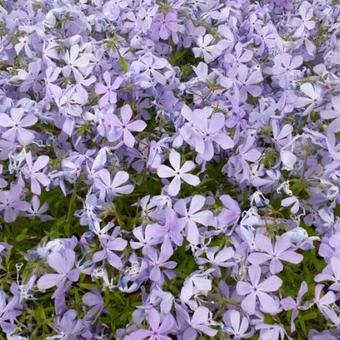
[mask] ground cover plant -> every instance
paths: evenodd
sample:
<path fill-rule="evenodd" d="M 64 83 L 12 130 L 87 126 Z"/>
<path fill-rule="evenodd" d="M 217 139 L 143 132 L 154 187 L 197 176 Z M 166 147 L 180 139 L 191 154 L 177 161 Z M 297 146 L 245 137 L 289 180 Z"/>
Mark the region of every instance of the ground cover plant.
<path fill-rule="evenodd" d="M 30 339 L 134 339 L 256 339 L 267 340 L 286 339 L 337 340 L 340 336 L 340 94 L 340 6 L 332 0 L 179 0 L 173 1 L 139 0 L 0 0 L 0 339 Z"/>

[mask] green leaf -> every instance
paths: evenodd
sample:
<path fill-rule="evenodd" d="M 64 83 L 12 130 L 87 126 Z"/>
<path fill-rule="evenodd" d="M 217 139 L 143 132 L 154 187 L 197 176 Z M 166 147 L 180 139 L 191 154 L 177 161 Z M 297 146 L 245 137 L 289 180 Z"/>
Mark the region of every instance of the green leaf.
<path fill-rule="evenodd" d="M 128 72 L 129 68 L 129 65 L 123 56 L 120 56 L 119 59 L 119 64 L 121 68 L 124 73 Z"/>

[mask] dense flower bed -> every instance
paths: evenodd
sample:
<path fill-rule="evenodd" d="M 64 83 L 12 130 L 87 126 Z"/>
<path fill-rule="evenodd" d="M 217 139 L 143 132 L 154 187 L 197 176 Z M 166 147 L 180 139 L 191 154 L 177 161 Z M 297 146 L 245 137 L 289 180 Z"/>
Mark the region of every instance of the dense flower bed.
<path fill-rule="evenodd" d="M 1 338 L 16 339 L 205 339 L 340 339 L 340 195 L 340 67 L 340 7 L 332 0 L 180 0 L 174 1 L 136 0 L 0 0 L 0 219 L 1 223 L 0 264 L 0 320 Z"/>

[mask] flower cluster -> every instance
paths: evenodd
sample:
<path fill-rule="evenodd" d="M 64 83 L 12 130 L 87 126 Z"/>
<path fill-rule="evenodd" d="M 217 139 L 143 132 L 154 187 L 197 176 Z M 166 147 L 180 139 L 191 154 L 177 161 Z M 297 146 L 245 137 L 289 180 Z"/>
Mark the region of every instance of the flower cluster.
<path fill-rule="evenodd" d="M 340 43 L 340 8 L 333 0 L 168 0 L 30 0 L 0 1 L 0 215 L 1 231 L 0 254 L 0 331 L 9 339 L 150 339 L 154 340 L 212 338 L 255 339 L 340 339 Z"/>

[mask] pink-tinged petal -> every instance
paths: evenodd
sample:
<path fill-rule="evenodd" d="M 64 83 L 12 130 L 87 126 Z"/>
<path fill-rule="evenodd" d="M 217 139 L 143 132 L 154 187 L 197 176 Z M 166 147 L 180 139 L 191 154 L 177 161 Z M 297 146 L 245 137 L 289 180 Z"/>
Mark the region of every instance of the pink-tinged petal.
<path fill-rule="evenodd" d="M 226 261 L 230 259 L 234 256 L 235 253 L 232 247 L 226 247 L 219 251 L 215 258 L 216 263 L 221 263 Z"/>
<path fill-rule="evenodd" d="M 199 242 L 199 231 L 196 224 L 191 221 L 190 220 L 187 226 L 187 238 L 189 242 L 193 245 L 197 245 Z"/>
<path fill-rule="evenodd" d="M 115 104 L 117 101 L 117 94 L 114 92 L 109 92 L 107 95 L 110 103 L 113 104 Z"/>
<path fill-rule="evenodd" d="M 49 157 L 47 156 L 39 156 L 35 162 L 32 168 L 32 172 L 37 172 L 42 169 L 47 165 L 49 161 Z"/>
<path fill-rule="evenodd" d="M 113 240 L 108 242 L 107 244 L 107 248 L 114 251 L 122 251 L 126 248 L 127 244 L 127 241 L 121 238 L 117 238 Z"/>
<path fill-rule="evenodd" d="M 286 251 L 281 254 L 280 254 L 279 258 L 284 261 L 290 262 L 291 263 L 296 264 L 300 263 L 303 259 L 303 257 L 302 255 L 297 253 L 293 251 Z"/>
<path fill-rule="evenodd" d="M 181 158 L 179 153 L 173 149 L 172 149 L 169 156 L 169 160 L 171 165 L 176 172 L 179 172 L 180 170 L 180 166 Z"/>
<path fill-rule="evenodd" d="M 19 125 L 24 128 L 24 127 L 28 127 L 34 125 L 38 120 L 38 118 L 34 115 L 32 114 L 28 114 L 21 120 Z"/>
<path fill-rule="evenodd" d="M 15 221 L 15 220 L 17 216 L 17 214 L 15 210 L 11 208 L 6 208 L 4 214 L 4 218 L 5 222 L 9 223 Z"/>
<path fill-rule="evenodd" d="M 247 81 L 247 85 L 252 85 L 260 83 L 263 79 L 262 75 L 260 71 L 256 71 L 254 72 L 248 77 Z"/>
<path fill-rule="evenodd" d="M 107 71 L 105 71 L 103 75 L 103 78 L 107 86 L 111 86 L 111 77 L 109 72 Z"/>
<path fill-rule="evenodd" d="M 127 125 L 129 122 L 132 116 L 132 112 L 131 108 L 129 104 L 125 104 L 121 109 L 121 115 L 123 124 Z"/>
<path fill-rule="evenodd" d="M 127 185 L 121 186 L 117 188 L 114 189 L 115 192 L 121 194 L 129 194 L 133 192 L 134 188 L 135 187 L 131 184 L 129 184 Z"/>
<path fill-rule="evenodd" d="M 60 273 L 68 273 L 73 267 L 75 262 L 76 256 L 74 251 L 69 249 L 63 250 L 63 254 L 58 253 L 60 252 L 52 253 L 50 254 L 47 259 L 48 264 L 55 270 Z"/>
<path fill-rule="evenodd" d="M 149 330 L 141 329 L 138 330 L 133 332 L 128 336 L 125 338 L 128 340 L 142 340 L 146 338 L 151 337 L 153 334 L 153 332 Z"/>
<path fill-rule="evenodd" d="M 277 304 L 273 298 L 269 295 L 265 293 L 261 292 L 258 292 L 258 297 L 260 302 L 261 310 L 267 313 L 274 314 L 276 314 L 279 310 L 279 308 Z"/>
<path fill-rule="evenodd" d="M 240 281 L 237 283 L 236 290 L 239 295 L 246 295 L 250 294 L 252 290 L 252 286 L 248 283 L 243 281 Z"/>
<path fill-rule="evenodd" d="M 171 331 L 172 330 L 175 323 L 174 319 L 171 314 L 166 314 L 168 315 L 165 315 L 160 326 L 158 330 L 160 334 L 165 334 Z"/>
<path fill-rule="evenodd" d="M 303 83 L 300 88 L 301 91 L 310 98 L 314 98 L 315 97 L 315 93 L 313 85 L 310 83 Z"/>
<path fill-rule="evenodd" d="M 127 172 L 123 171 L 118 171 L 115 175 L 111 185 L 114 188 L 116 188 L 127 182 L 129 179 L 129 174 Z"/>
<path fill-rule="evenodd" d="M 206 140 L 204 144 L 204 150 L 202 151 L 202 155 L 199 155 L 205 160 L 211 160 L 213 158 L 214 154 L 214 147 L 212 141 Z"/>
<path fill-rule="evenodd" d="M 40 290 L 43 290 L 48 289 L 59 284 L 64 278 L 64 275 L 62 274 L 45 274 L 38 280 L 37 285 Z"/>
<path fill-rule="evenodd" d="M 199 185 L 200 181 L 199 177 L 195 175 L 185 173 L 180 176 L 183 180 L 184 181 L 189 184 L 193 186 L 195 186 Z"/>
<path fill-rule="evenodd" d="M 160 165 L 158 169 L 157 168 L 157 173 L 160 178 L 165 178 L 172 177 L 176 176 L 176 175 L 175 171 L 171 168 L 167 166 L 163 165 Z"/>
<path fill-rule="evenodd" d="M 147 318 L 152 330 L 155 331 L 157 331 L 159 327 L 160 321 L 160 316 L 158 312 L 153 308 L 152 308 L 149 313 Z"/>
<path fill-rule="evenodd" d="M 17 135 L 18 141 L 19 141 L 21 145 L 26 145 L 30 143 L 34 140 L 34 134 L 30 131 L 26 129 L 19 127 L 17 131 Z"/>
<path fill-rule="evenodd" d="M 253 286 L 257 286 L 260 280 L 261 276 L 261 268 L 259 266 L 255 265 L 251 265 L 248 269 L 248 274 L 251 282 Z"/>
<path fill-rule="evenodd" d="M 159 34 L 160 38 L 164 40 L 168 39 L 170 35 L 170 32 L 169 31 L 163 23 L 160 27 Z"/>
<path fill-rule="evenodd" d="M 123 136 L 123 140 L 125 145 L 131 148 L 133 148 L 133 147 L 135 143 L 135 139 L 133 135 L 132 135 L 128 129 L 124 129 Z"/>
<path fill-rule="evenodd" d="M 282 284 L 282 280 L 278 277 L 276 276 L 272 276 L 262 281 L 258 286 L 258 290 L 260 290 L 266 292 L 272 292 L 276 291 L 280 288 Z"/>
<path fill-rule="evenodd" d="M 185 173 L 192 171 L 196 166 L 194 162 L 190 161 L 186 161 L 181 168 L 180 171 L 182 174 Z"/>
<path fill-rule="evenodd" d="M 160 269 L 158 266 L 155 266 L 151 269 L 150 274 L 150 279 L 155 282 L 161 281 L 160 280 L 162 276 Z"/>
<path fill-rule="evenodd" d="M 248 257 L 248 260 L 251 264 L 258 265 L 262 264 L 271 259 L 271 256 L 265 253 L 253 252 L 255 253 L 251 253 Z"/>
<path fill-rule="evenodd" d="M 214 223 L 214 219 L 213 221 L 214 216 L 212 212 L 207 210 L 203 211 L 201 211 L 193 215 L 191 218 L 194 221 L 205 226 L 208 226 Z"/>
<path fill-rule="evenodd" d="M 22 108 L 13 108 L 10 113 L 12 118 L 14 122 L 19 124 L 24 114 L 24 109 Z"/>
<path fill-rule="evenodd" d="M 271 240 L 266 236 L 261 234 L 257 234 L 255 238 L 255 242 L 257 249 L 258 249 L 269 254 L 273 254 L 273 248 Z"/>
<path fill-rule="evenodd" d="M 41 193 L 41 188 L 38 181 L 34 178 L 31 178 L 31 191 L 32 193 L 38 195 L 38 197 Z"/>
<path fill-rule="evenodd" d="M 191 324 L 195 327 L 197 325 L 206 323 L 209 319 L 209 309 L 205 307 L 202 306 L 198 306 L 195 310 L 191 320 Z"/>
<path fill-rule="evenodd" d="M 99 251 L 93 254 L 92 259 L 92 260 L 94 263 L 99 262 L 105 259 L 106 257 L 106 252 L 102 250 L 103 251 Z"/>
<path fill-rule="evenodd" d="M 280 152 L 281 160 L 283 164 L 286 169 L 291 170 L 294 168 L 294 164 L 297 162 L 297 158 L 292 152 L 285 150 L 281 150 Z"/>
<path fill-rule="evenodd" d="M 260 153 L 257 149 L 253 149 L 247 152 L 242 154 L 242 157 L 246 160 L 250 162 L 254 162 L 258 160 L 261 156 L 261 151 Z"/>
<path fill-rule="evenodd" d="M 239 312 L 235 310 L 231 310 L 229 314 L 230 322 L 231 325 L 234 330 L 239 330 L 240 322 L 240 316 L 241 318 L 240 312 Z"/>
<path fill-rule="evenodd" d="M 269 269 L 270 269 L 271 274 L 275 274 L 281 272 L 283 269 L 283 265 L 279 259 L 277 258 L 273 258 L 270 263 Z"/>
<path fill-rule="evenodd" d="M 185 216 L 187 212 L 186 203 L 187 202 L 183 199 L 178 200 L 175 204 L 174 207 L 174 208 L 177 213 L 182 216 Z"/>
<path fill-rule="evenodd" d="M 285 311 L 294 309 L 295 307 L 296 309 L 296 304 L 295 300 L 291 297 L 287 297 L 287 298 L 282 299 L 280 303 L 281 303 L 281 305 Z"/>
<path fill-rule="evenodd" d="M 285 235 L 284 236 L 278 237 L 275 244 L 274 249 L 275 254 L 279 255 L 280 254 L 290 248 L 292 244 L 289 236 Z"/>
<path fill-rule="evenodd" d="M 335 296 L 334 292 L 329 291 L 319 299 L 319 304 L 325 306 L 325 305 L 329 305 L 333 303 L 337 300 L 336 295 Z"/>
<path fill-rule="evenodd" d="M 200 210 L 204 205 L 206 200 L 204 196 L 200 195 L 194 195 L 191 200 L 189 210 L 189 214 L 193 214 Z"/>
<path fill-rule="evenodd" d="M 3 127 L 13 127 L 15 123 L 13 121 L 7 114 L 0 114 L 0 126 Z"/>
<path fill-rule="evenodd" d="M 146 128 L 147 124 L 142 120 L 137 120 L 127 125 L 127 128 L 131 131 L 135 131 L 140 132 L 144 130 Z"/>
<path fill-rule="evenodd" d="M 168 192 L 170 196 L 175 196 L 179 193 L 181 186 L 181 180 L 179 176 L 175 176 L 171 182 L 170 183 L 168 187 Z"/>
<path fill-rule="evenodd" d="M 251 315 L 255 314 L 255 313 L 256 295 L 252 293 L 248 295 L 242 300 L 241 305 L 242 309 L 246 312 Z"/>
<path fill-rule="evenodd" d="M 109 96 L 108 94 L 104 94 L 106 95 L 102 96 L 98 102 L 100 108 L 102 108 L 106 106 L 109 102 Z"/>
<path fill-rule="evenodd" d="M 117 89 L 118 89 L 123 81 L 123 78 L 119 77 L 117 77 L 114 81 L 111 87 L 116 90 Z"/>
<path fill-rule="evenodd" d="M 67 276 L 68 279 L 73 282 L 77 282 L 79 278 L 80 274 L 80 270 L 81 269 L 77 268 L 73 270 L 68 273 Z"/>
<path fill-rule="evenodd" d="M 36 173 L 34 176 L 36 179 L 37 180 L 44 186 L 48 186 L 50 184 L 50 180 L 46 174 L 42 173 Z"/>
<path fill-rule="evenodd" d="M 16 132 L 15 128 L 12 128 L 6 131 L 2 134 L 2 138 L 3 138 L 11 142 L 15 142 L 16 136 L 17 136 L 17 132 Z"/>
<path fill-rule="evenodd" d="M 107 169 L 103 169 L 99 171 L 98 172 L 98 176 L 103 184 L 104 184 L 105 187 L 109 187 L 111 183 L 111 179 L 109 171 Z"/>
<path fill-rule="evenodd" d="M 233 148 L 235 144 L 233 140 L 227 135 L 223 134 L 218 134 L 218 135 L 214 137 L 214 141 L 218 144 L 219 144 L 221 148 L 225 150 L 228 149 Z"/>
<path fill-rule="evenodd" d="M 114 267 L 114 268 L 121 269 L 123 265 L 122 261 L 120 257 L 114 253 L 110 251 L 109 251 L 107 255 L 108 263 L 109 261 L 110 265 Z"/>
<path fill-rule="evenodd" d="M 97 83 L 95 86 L 95 92 L 98 94 L 106 94 L 108 91 L 107 87 L 100 83 Z"/>

